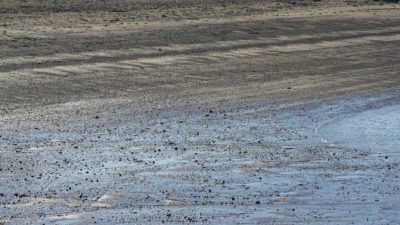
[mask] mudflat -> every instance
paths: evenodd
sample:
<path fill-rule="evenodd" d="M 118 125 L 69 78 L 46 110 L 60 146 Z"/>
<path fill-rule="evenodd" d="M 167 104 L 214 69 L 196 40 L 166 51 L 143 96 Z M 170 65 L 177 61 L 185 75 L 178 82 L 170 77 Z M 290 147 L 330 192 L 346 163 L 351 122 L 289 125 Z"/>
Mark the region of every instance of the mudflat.
<path fill-rule="evenodd" d="M 225 0 L 221 1 L 123 0 L 0 1 L 0 224 L 343 224 L 400 224 L 400 140 L 399 136 L 400 68 L 400 4 L 383 2 Z"/>

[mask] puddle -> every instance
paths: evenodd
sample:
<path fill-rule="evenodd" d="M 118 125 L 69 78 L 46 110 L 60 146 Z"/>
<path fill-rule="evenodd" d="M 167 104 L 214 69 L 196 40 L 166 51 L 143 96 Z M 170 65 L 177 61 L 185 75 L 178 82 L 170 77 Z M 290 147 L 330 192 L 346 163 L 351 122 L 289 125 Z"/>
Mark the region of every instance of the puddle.
<path fill-rule="evenodd" d="M 346 118 L 335 120 L 319 128 L 318 132 L 323 142 L 331 143 L 332 145 L 346 147 L 362 149 L 369 149 L 375 152 L 390 153 L 399 153 L 400 139 L 400 105 L 394 105 L 377 109 L 365 111 L 360 113 L 358 113 Z"/>
<path fill-rule="evenodd" d="M 68 215 L 56 216 L 47 218 L 47 222 L 50 222 L 51 224 L 62 225 L 69 225 L 78 224 L 82 224 L 83 221 L 80 219 L 82 219 L 82 215 L 80 214 L 72 214 Z M 37 221 L 39 222 L 34 224 L 50 224 L 43 221 Z"/>

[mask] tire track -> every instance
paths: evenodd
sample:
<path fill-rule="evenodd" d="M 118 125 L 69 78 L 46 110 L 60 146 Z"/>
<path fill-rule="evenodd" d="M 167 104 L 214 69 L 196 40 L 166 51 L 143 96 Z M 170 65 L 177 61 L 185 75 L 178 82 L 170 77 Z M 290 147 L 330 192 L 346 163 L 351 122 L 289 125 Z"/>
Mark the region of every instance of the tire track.
<path fill-rule="evenodd" d="M 383 30 L 360 32 L 345 32 L 334 35 L 330 34 L 319 37 L 305 36 L 285 37 L 281 37 L 273 39 L 263 38 L 252 40 L 244 40 L 213 43 L 202 47 L 198 45 L 177 45 L 166 47 L 164 53 L 158 53 L 158 50 L 150 49 L 130 49 L 126 51 L 107 51 L 99 53 L 91 52 L 76 55 L 70 54 L 62 54 L 50 57 L 14 58 L 3 60 L 0 64 L 0 71 L 4 72 L 19 71 L 17 72 L 38 74 L 42 73 L 51 74 L 55 76 L 67 76 L 70 74 L 84 74 L 101 71 L 111 71 L 115 69 L 130 70 L 135 70 L 150 67 L 190 64 L 202 64 L 223 62 L 229 60 L 238 60 L 246 58 L 258 57 L 263 55 L 295 52 L 300 51 L 310 51 L 328 48 L 335 48 L 352 46 L 373 44 L 376 42 L 391 42 L 400 41 L 400 28 L 392 28 Z M 26 67 L 31 68 L 26 71 Z"/>

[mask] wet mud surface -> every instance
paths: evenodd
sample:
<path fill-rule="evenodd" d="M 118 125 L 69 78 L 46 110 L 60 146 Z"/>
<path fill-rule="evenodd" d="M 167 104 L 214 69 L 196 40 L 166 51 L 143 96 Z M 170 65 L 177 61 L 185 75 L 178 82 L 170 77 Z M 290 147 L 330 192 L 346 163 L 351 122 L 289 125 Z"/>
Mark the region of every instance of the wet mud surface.
<path fill-rule="evenodd" d="M 64 120 L 57 117 L 68 108 L 69 114 L 76 114 L 76 106 L 81 110 L 88 106 L 76 105 L 63 105 L 47 108 L 51 121 L 32 120 L 40 116 L 32 112 L 29 126 L 24 122 L 17 129 L 13 126 L 2 133 L 2 190 L 2 216 L 12 223 L 82 224 L 93 223 L 107 224 L 142 223 L 214 223 L 231 224 L 240 221 L 244 223 L 302 223 L 307 224 L 340 223 L 392 224 L 398 222 L 399 196 L 399 154 L 373 149 L 351 148 L 325 143 L 316 130 L 319 125 L 357 109 L 361 111 L 384 102 L 389 103 L 400 100 L 398 95 L 365 101 L 335 100 L 321 102 L 255 103 L 239 107 L 209 107 L 200 104 L 175 106 L 175 108 L 139 109 L 125 105 L 116 112 L 104 111 L 91 118 Z M 2 124 L 13 124 L 16 118 L 11 116 L 2 120 Z"/>
<path fill-rule="evenodd" d="M 204 4 L 187 2 L 179 7 L 174 3 L 155 1 L 151 4 L 133 5 L 126 0 L 111 10 L 101 4 L 96 9 L 91 4 L 76 8 L 77 0 L 67 8 L 60 0 L 59 9 L 37 5 L 37 1 L 29 0 L 24 7 L 20 1 L 8 4 L 0 2 L 7 13 L 1 13 L 0 62 L 0 224 L 333 224 L 399 224 L 400 218 L 399 99 L 400 6 L 393 4 L 353 4 L 333 2 L 299 4 L 256 1 L 224 1 Z"/>
<path fill-rule="evenodd" d="M 330 138 L 333 145 L 345 145 L 348 147 L 367 149 L 371 149 L 378 152 L 398 154 L 398 147 L 400 144 L 399 133 L 400 129 L 399 118 L 400 114 L 399 105 L 391 105 L 375 110 L 369 110 L 365 112 L 356 114 L 340 120 L 335 120 L 326 125 L 318 130 L 325 138 L 328 143 Z"/>

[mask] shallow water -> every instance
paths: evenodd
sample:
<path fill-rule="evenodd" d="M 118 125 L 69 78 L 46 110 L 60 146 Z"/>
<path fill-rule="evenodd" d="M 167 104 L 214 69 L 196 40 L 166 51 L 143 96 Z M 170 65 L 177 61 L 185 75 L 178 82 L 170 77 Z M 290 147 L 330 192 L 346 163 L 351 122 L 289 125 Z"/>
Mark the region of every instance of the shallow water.
<path fill-rule="evenodd" d="M 400 105 L 393 105 L 381 108 L 375 109 L 353 114 L 348 117 L 334 120 L 319 128 L 319 133 L 322 141 L 333 144 L 331 145 L 362 149 L 369 149 L 375 152 L 390 153 L 398 154 L 400 151 Z"/>

